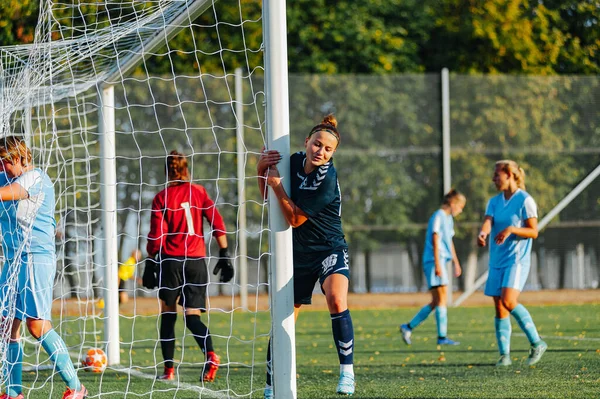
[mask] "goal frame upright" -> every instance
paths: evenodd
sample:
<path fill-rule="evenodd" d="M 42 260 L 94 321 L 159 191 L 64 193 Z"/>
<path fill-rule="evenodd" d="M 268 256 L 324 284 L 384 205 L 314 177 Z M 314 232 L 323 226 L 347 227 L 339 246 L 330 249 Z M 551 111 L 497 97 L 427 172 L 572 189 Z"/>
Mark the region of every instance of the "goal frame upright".
<path fill-rule="evenodd" d="M 270 188 L 269 213 L 270 237 L 269 292 L 272 320 L 271 339 L 271 355 L 274 396 L 279 399 L 293 399 L 297 397 L 296 384 L 294 299 L 293 280 L 292 229 L 285 219 L 278 203 Z M 268 149 L 278 150 L 282 157 L 278 166 L 286 192 L 290 192 L 289 166 L 290 166 L 289 110 L 287 53 L 286 0 L 263 0 L 263 31 L 265 78 L 266 116 L 266 132 Z"/>

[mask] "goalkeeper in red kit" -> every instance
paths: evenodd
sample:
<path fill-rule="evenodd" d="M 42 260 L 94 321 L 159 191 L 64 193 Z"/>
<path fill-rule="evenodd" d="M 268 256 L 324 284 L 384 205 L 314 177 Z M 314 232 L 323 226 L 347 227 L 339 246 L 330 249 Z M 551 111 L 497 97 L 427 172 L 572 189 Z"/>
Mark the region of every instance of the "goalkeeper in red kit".
<path fill-rule="evenodd" d="M 175 379 L 174 359 L 175 343 L 175 333 L 174 329 L 177 318 L 177 304 L 183 307 L 185 324 L 206 356 L 206 360 L 200 381 L 210 382 L 214 380 L 220 361 L 219 357 L 215 354 L 210 333 L 207 326 L 200 320 L 201 313 L 206 311 L 206 299 L 209 276 L 205 259 L 206 253 L 203 230 L 203 218 L 206 218 L 212 228 L 213 234 L 220 248 L 219 259 L 213 272 L 216 275 L 220 270 L 220 283 L 226 283 L 233 278 L 234 270 L 228 256 L 227 247 L 226 228 L 222 217 L 203 186 L 191 183 L 186 156 L 173 150 L 168 156 L 166 165 L 167 187 L 157 194 L 152 202 L 151 224 L 147 247 L 148 256 L 158 261 L 157 282 L 161 307 L 160 338 L 162 353 L 164 361 L 164 373 L 157 379 L 168 380 Z"/>

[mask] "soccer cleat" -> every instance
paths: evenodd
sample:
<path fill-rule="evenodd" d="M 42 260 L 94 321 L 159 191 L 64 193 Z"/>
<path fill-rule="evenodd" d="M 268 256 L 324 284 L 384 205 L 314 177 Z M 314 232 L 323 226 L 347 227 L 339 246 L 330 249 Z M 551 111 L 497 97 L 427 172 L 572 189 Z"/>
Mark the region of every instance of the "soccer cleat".
<path fill-rule="evenodd" d="M 412 330 L 410 328 L 408 324 L 402 324 L 400 327 L 400 329 L 402 336 L 403 341 L 408 345 L 411 345 L 412 342 L 411 341 Z"/>
<path fill-rule="evenodd" d="M 269 386 L 267 385 L 264 390 L 264 399 L 273 399 L 274 397 L 273 389 L 272 386 Z"/>
<path fill-rule="evenodd" d="M 76 390 L 68 388 L 67 388 L 63 395 L 62 399 L 83 399 L 87 398 L 88 393 L 86 388 L 82 385 L 81 386 L 79 390 Z"/>
<path fill-rule="evenodd" d="M 208 352 L 206 361 L 204 365 L 202 380 L 205 382 L 214 382 L 220 363 L 220 357 L 213 352 Z"/>
<path fill-rule="evenodd" d="M 343 395 L 350 395 L 354 394 L 355 386 L 354 375 L 348 373 L 342 372 L 337 386 L 336 393 Z"/>
<path fill-rule="evenodd" d="M 496 367 L 506 367 L 512 365 L 512 361 L 509 354 L 505 355 L 501 355 L 499 359 L 496 364 Z"/>
<path fill-rule="evenodd" d="M 541 360 L 542 356 L 545 352 L 547 350 L 548 346 L 544 341 L 540 341 L 536 344 L 532 346 L 529 351 L 529 356 L 527 362 L 527 366 L 531 366 L 535 364 Z"/>
<path fill-rule="evenodd" d="M 175 378 L 175 368 L 173 367 L 169 367 L 165 366 L 164 369 L 164 371 L 162 375 L 157 377 L 157 380 L 168 380 L 168 381 L 176 379 Z"/>
<path fill-rule="evenodd" d="M 446 345 L 453 346 L 460 345 L 460 342 L 456 341 L 453 340 L 446 337 L 442 338 L 438 338 L 437 343 L 437 345 Z"/>
<path fill-rule="evenodd" d="M 7 394 L 9 393 L 2 393 L 4 394 L 0 395 L 0 399 L 24 399 L 24 395 L 22 393 L 17 395 L 16 397 L 12 397 Z"/>

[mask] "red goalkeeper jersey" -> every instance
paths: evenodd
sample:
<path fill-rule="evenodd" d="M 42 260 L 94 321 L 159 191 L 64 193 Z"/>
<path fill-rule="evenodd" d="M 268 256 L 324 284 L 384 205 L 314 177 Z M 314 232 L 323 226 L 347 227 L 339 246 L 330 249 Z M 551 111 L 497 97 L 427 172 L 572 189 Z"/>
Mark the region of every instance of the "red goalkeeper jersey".
<path fill-rule="evenodd" d="M 151 223 L 147 246 L 147 254 L 152 257 L 157 254 L 181 257 L 206 257 L 206 252 L 203 230 L 203 218 L 207 219 L 212 228 L 213 237 L 219 237 L 226 233 L 223 219 L 215 205 L 206 192 L 205 187 L 187 182 L 182 184 L 170 186 L 158 193 L 155 197 L 152 204 Z"/>

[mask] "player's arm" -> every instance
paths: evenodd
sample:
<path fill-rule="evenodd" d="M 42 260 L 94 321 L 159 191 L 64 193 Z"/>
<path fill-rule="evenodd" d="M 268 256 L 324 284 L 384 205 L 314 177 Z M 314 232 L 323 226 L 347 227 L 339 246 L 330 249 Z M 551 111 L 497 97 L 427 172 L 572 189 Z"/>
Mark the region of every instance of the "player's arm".
<path fill-rule="evenodd" d="M 161 240 L 163 232 L 168 232 L 168 225 L 164 218 L 164 210 L 162 204 L 156 196 L 153 201 L 152 206 L 150 225 L 150 230 L 147 241 L 147 252 L 148 256 L 153 258 L 159 253 L 161 245 Z"/>
<path fill-rule="evenodd" d="M 456 253 L 455 247 L 453 241 L 452 242 L 451 249 L 452 253 L 454 268 L 454 275 L 455 277 L 459 277 L 462 273 L 462 269 Z"/>
<path fill-rule="evenodd" d="M 297 206 L 294 203 L 287 194 L 281 182 L 281 178 L 276 166 L 273 166 L 268 169 L 267 178 L 267 183 L 272 189 L 279 202 L 282 212 L 287 222 L 294 228 L 299 226 L 306 222 L 309 216 Z"/>
<path fill-rule="evenodd" d="M 520 227 L 510 226 L 505 229 L 498 234 L 495 238 L 495 242 L 500 245 L 512 234 L 513 234 L 521 238 L 530 239 L 536 239 L 538 236 L 537 218 L 533 217 L 525 220 L 524 223 L 524 227 Z"/>
<path fill-rule="evenodd" d="M 14 181 L 14 183 L 0 188 L 0 201 L 12 201 L 26 199 L 30 196 L 29 195 L 26 189 L 18 183 Z"/>
<path fill-rule="evenodd" d="M 482 226 L 480 230 L 480 232 L 477 238 L 477 242 L 480 247 L 484 247 L 486 244 L 487 237 L 488 237 L 491 231 L 493 219 L 492 216 L 486 215 Z"/>
<path fill-rule="evenodd" d="M 278 151 L 274 150 L 265 151 L 264 147 L 261 153 L 261 155 L 257 164 L 257 176 L 259 189 L 263 196 L 263 200 L 267 199 L 268 190 L 266 188 L 266 182 L 267 178 L 266 174 L 269 167 L 276 165 L 281 159 L 281 155 Z"/>
<path fill-rule="evenodd" d="M 435 275 L 437 276 L 441 276 L 442 274 L 442 266 L 440 265 L 439 252 L 439 246 L 440 246 L 439 242 L 440 238 L 439 234 L 434 232 L 433 234 L 432 232 L 432 243 L 434 260 L 435 270 Z"/>

